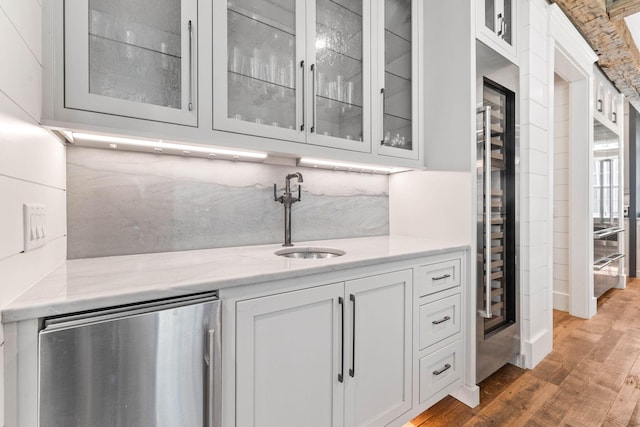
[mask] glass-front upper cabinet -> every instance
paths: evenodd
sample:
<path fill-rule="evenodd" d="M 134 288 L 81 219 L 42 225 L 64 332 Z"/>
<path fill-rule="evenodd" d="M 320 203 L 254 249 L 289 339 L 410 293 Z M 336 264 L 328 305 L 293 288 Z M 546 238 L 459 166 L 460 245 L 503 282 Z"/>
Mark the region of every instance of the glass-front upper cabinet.
<path fill-rule="evenodd" d="M 376 59 L 377 81 L 374 91 L 374 115 L 373 124 L 374 140 L 379 144 L 378 153 L 391 156 L 413 159 L 419 159 L 418 120 L 415 120 L 419 109 L 418 64 L 418 41 L 416 19 L 419 14 L 419 2 L 414 0 L 380 0 L 378 4 L 376 28 L 378 48 L 378 55 Z"/>
<path fill-rule="evenodd" d="M 500 53 L 512 62 L 517 64 L 516 23 L 517 14 L 515 9 L 516 5 L 516 0 L 477 0 L 477 38 L 484 43 Z"/>
<path fill-rule="evenodd" d="M 306 110 L 309 123 L 309 143 L 361 151 L 370 151 L 370 36 L 370 2 L 361 0 L 316 0 L 307 16 L 311 35 L 308 39 L 308 56 L 310 60 L 311 84 L 312 95 L 309 99 Z"/>
<path fill-rule="evenodd" d="M 151 6 L 145 0 L 65 0 L 65 107 L 149 120 L 193 126 L 197 126 L 197 0 L 158 0 Z"/>
<path fill-rule="evenodd" d="M 370 73 L 369 32 L 369 2 L 361 0 L 214 0 L 214 10 L 226 10 L 226 14 L 214 14 L 213 43 L 214 50 L 213 81 L 214 94 L 213 101 L 214 129 L 360 151 L 370 151 L 369 77 Z"/>

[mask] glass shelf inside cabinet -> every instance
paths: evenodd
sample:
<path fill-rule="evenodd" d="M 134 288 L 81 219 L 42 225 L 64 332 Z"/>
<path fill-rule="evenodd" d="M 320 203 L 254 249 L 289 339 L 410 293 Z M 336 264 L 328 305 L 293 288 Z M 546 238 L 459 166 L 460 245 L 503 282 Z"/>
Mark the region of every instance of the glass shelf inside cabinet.
<path fill-rule="evenodd" d="M 233 119 L 271 126 L 294 129 L 296 118 L 296 68 L 295 63 L 296 43 L 295 22 L 295 0 L 268 0 L 262 1 L 236 0 L 228 3 L 228 116 Z"/>
<path fill-rule="evenodd" d="M 320 135 L 330 136 L 350 140 L 363 140 L 363 41 L 362 0 L 316 0 L 316 28 L 315 53 L 317 72 L 315 79 L 315 104 L 317 120 L 314 132 Z"/>
<path fill-rule="evenodd" d="M 382 145 L 406 150 L 413 150 L 412 131 L 412 83 L 411 0 L 385 0 L 385 84 L 383 112 L 383 127 L 384 131 Z"/>
<path fill-rule="evenodd" d="M 107 0 L 89 0 L 89 92 L 93 94 L 179 109 L 182 103 L 181 89 L 181 10 L 179 2 L 167 0 L 159 1 L 154 8 L 159 12 L 150 14 L 147 5 L 141 1 L 120 2 L 116 4 Z"/>

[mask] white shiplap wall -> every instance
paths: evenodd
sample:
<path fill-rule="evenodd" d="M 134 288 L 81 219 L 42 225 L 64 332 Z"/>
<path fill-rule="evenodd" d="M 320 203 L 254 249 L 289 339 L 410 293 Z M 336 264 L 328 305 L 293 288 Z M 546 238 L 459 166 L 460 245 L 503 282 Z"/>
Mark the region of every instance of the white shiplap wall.
<path fill-rule="evenodd" d="M 550 150 L 548 138 L 549 132 L 549 85 L 553 83 L 549 81 L 548 6 L 545 0 L 524 0 L 518 2 L 519 8 L 520 30 L 519 45 L 521 90 L 520 95 L 521 118 L 520 137 L 521 180 L 520 185 L 521 196 L 520 235 L 521 298 L 521 347 L 526 368 L 532 368 L 550 352 L 552 347 L 552 320 L 550 267 L 548 262 L 552 244 L 549 237 L 550 224 L 548 214 L 552 201 L 550 193 L 549 158 L 554 154 Z"/>
<path fill-rule="evenodd" d="M 5 306 L 64 260 L 66 256 L 66 200 L 65 147 L 58 139 L 39 126 L 42 101 L 42 72 L 41 31 L 42 5 L 40 0 L 0 0 L 0 58 L 4 59 L 0 71 L 0 309 Z M 23 254 L 23 222 L 22 215 L 23 203 L 40 203 L 46 206 L 46 243 L 44 247 Z M 0 325 L 0 425 L 4 425 L 4 333 Z M 6 360 L 7 365 L 15 366 L 16 360 Z"/>
<path fill-rule="evenodd" d="M 556 74 L 554 85 L 554 123 L 553 148 L 554 152 L 553 201 L 553 308 L 558 310 L 569 311 L 569 126 L 569 83 Z"/>

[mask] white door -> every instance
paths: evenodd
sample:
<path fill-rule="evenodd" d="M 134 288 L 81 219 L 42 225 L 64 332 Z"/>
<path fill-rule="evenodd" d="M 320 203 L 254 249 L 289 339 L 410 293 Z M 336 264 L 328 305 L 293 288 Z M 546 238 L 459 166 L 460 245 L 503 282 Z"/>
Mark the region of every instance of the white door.
<path fill-rule="evenodd" d="M 420 2 L 413 0 L 377 0 L 376 5 L 376 23 L 375 27 L 377 44 L 376 55 L 376 83 L 373 96 L 373 142 L 377 145 L 379 154 L 401 158 L 418 159 L 420 155 L 420 141 L 418 133 L 419 102 L 421 98 L 419 84 L 419 54 L 418 20 L 420 16 Z"/>
<path fill-rule="evenodd" d="M 345 426 L 358 426 L 385 425 L 411 409 L 412 395 L 412 270 L 405 270 L 346 282 L 345 286 L 346 312 L 346 333 L 347 361 L 345 387 Z"/>
<path fill-rule="evenodd" d="M 305 55 L 305 0 L 214 0 L 213 33 L 213 91 L 213 109 L 215 129 L 299 142 L 305 142 L 306 128 L 303 114 Z"/>
<path fill-rule="evenodd" d="M 344 392 L 343 386 L 338 377 L 343 367 L 341 361 L 343 334 L 341 299 L 345 286 L 341 283 L 244 301 L 237 303 L 236 372 L 236 427 L 297 427 L 302 425 L 316 427 L 339 427 L 343 425 Z"/>
<path fill-rule="evenodd" d="M 198 31 L 197 10 L 197 0 L 161 0 L 153 3 L 152 8 L 145 0 L 65 0 L 65 108 L 77 109 L 169 123 L 197 126 L 197 35 Z"/>

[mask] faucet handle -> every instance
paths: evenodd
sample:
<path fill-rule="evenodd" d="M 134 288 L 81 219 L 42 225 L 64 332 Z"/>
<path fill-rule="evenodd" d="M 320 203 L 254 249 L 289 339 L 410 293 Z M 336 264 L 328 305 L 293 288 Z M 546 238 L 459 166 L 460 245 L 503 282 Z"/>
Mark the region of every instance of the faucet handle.
<path fill-rule="evenodd" d="M 297 201 L 301 201 L 301 186 L 302 185 L 298 184 L 298 194 Z"/>

